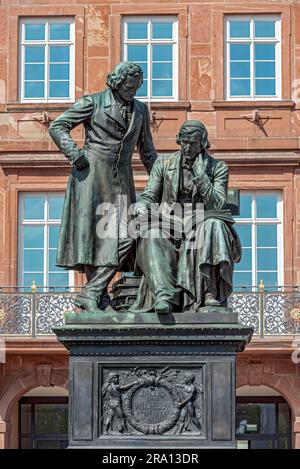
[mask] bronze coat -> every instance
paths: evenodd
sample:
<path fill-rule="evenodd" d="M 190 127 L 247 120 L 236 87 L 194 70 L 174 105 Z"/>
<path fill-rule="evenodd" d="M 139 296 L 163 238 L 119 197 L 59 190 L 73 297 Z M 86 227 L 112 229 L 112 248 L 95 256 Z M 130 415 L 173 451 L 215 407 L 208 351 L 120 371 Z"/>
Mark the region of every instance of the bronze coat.
<path fill-rule="evenodd" d="M 69 178 L 65 199 L 59 241 L 56 265 L 81 270 L 83 265 L 106 266 L 115 266 L 119 264 L 118 253 L 119 235 L 118 224 L 120 216 L 120 195 L 127 196 L 128 204 L 134 203 L 135 199 L 134 183 L 131 163 L 133 152 L 137 148 L 144 166 L 149 174 L 157 156 L 150 131 L 148 108 L 145 104 L 135 99 L 133 103 L 133 115 L 128 129 L 110 89 L 88 96 L 84 96 L 52 123 L 49 132 L 52 138 L 60 149 L 72 163 L 83 153 L 89 161 L 89 167 L 79 171 L 74 165 Z M 103 219 L 99 205 L 105 202 L 111 204 L 107 219 L 110 226 L 116 220 L 116 228 L 113 237 L 101 238 L 96 234 L 103 231 L 98 223 Z M 85 141 L 83 149 L 79 148 L 70 136 L 70 130 L 82 123 L 85 128 Z"/>

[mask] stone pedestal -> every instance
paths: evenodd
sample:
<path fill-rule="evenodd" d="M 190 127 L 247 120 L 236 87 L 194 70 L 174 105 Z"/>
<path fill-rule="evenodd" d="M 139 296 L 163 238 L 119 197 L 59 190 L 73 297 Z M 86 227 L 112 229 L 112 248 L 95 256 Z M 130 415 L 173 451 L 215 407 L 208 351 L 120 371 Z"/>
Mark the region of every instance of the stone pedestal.
<path fill-rule="evenodd" d="M 235 376 L 236 356 L 251 339 L 252 329 L 239 325 L 229 309 L 217 318 L 215 311 L 194 314 L 176 313 L 159 317 L 154 313 L 135 315 L 120 313 L 102 316 L 101 320 L 92 314 L 69 314 L 66 318 L 66 326 L 54 328 L 58 338 L 70 351 L 70 413 L 69 448 L 115 448 L 235 448 Z"/>

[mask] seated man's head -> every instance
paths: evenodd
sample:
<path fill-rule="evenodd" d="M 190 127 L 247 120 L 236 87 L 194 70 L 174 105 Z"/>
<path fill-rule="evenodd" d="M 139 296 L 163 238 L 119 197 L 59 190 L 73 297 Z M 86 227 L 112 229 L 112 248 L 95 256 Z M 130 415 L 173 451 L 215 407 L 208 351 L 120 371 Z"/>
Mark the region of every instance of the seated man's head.
<path fill-rule="evenodd" d="M 111 90 L 116 92 L 123 100 L 128 102 L 132 101 L 138 89 L 143 83 L 143 71 L 139 65 L 131 62 L 120 62 L 115 68 L 113 72 L 108 75 L 106 84 Z"/>
<path fill-rule="evenodd" d="M 207 129 L 204 124 L 199 121 L 195 120 L 188 120 L 182 125 L 176 138 L 176 142 L 181 145 L 181 150 L 184 156 L 189 159 L 193 159 L 197 157 L 202 151 L 208 149 L 210 146 L 208 139 Z"/>

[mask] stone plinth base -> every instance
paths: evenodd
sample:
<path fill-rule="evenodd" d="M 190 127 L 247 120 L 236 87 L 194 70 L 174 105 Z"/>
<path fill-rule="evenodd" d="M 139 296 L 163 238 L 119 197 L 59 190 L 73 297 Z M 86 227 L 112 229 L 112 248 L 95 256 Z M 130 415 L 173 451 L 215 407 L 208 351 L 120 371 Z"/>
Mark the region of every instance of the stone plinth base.
<path fill-rule="evenodd" d="M 228 323 L 205 324 L 204 314 L 185 315 L 161 318 L 153 313 L 152 318 L 140 316 L 140 323 L 119 322 L 118 317 L 109 323 L 109 317 L 101 324 L 93 323 L 94 317 L 86 315 L 81 317 L 70 314 L 66 317 L 67 324 L 54 330 L 58 338 L 70 351 L 70 448 L 111 448 L 235 448 L 235 368 L 236 354 L 244 349 L 245 344 L 249 342 L 253 331 L 234 322 L 234 316 L 228 310 Z"/>

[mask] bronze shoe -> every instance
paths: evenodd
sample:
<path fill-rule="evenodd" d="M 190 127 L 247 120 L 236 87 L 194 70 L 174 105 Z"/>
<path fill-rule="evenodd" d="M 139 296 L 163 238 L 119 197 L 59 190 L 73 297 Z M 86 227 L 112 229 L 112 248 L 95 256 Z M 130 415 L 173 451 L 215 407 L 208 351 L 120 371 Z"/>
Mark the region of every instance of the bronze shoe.
<path fill-rule="evenodd" d="M 159 314 L 167 314 L 172 312 L 172 304 L 167 301 L 160 301 L 155 307 L 155 312 Z"/>
<path fill-rule="evenodd" d="M 209 293 L 208 292 L 205 296 L 205 306 L 220 306 L 220 302 L 215 298 L 213 294 Z"/>
<path fill-rule="evenodd" d="M 89 312 L 103 313 L 104 311 L 98 308 L 98 305 L 96 300 L 95 299 L 82 297 L 78 296 L 80 297 L 76 297 L 74 301 L 74 305 L 84 311 Z"/>

